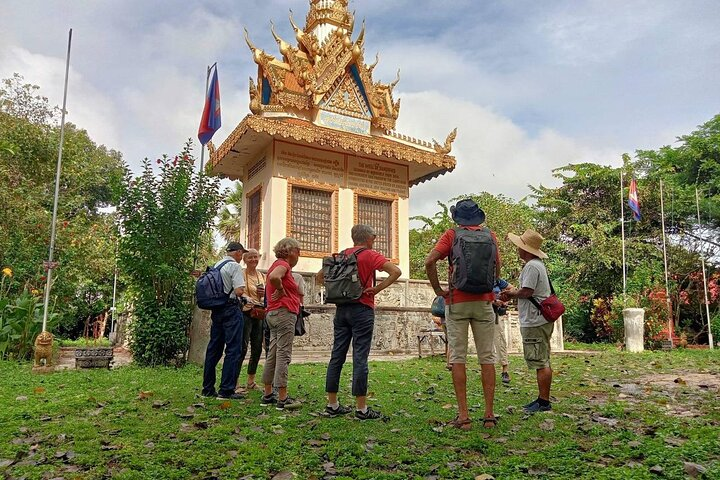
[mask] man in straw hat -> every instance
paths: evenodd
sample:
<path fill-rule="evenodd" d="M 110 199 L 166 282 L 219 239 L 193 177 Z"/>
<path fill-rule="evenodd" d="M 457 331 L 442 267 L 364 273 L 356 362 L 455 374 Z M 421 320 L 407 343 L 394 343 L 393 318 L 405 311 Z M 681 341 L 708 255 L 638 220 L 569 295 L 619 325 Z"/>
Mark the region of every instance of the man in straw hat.
<path fill-rule="evenodd" d="M 468 346 L 468 327 L 472 328 L 478 359 L 481 366 L 481 376 L 485 405 L 483 424 L 486 428 L 493 428 L 497 422 L 493 412 L 495 385 L 495 367 L 494 342 L 495 316 L 492 305 L 495 298 L 493 291 L 500 269 L 500 257 L 495 234 L 484 226 L 485 214 L 472 199 L 464 199 L 450 209 L 453 220 L 459 227 L 445 231 L 428 255 L 425 262 L 427 276 L 436 294 L 446 298 L 446 325 L 453 384 L 458 404 L 458 415 L 449 425 L 468 431 L 471 427 L 467 402 L 466 382 L 466 361 Z M 447 291 L 441 287 L 438 279 L 436 262 L 450 256 L 450 287 Z M 486 288 L 467 288 L 470 283 L 474 286 L 481 285 Z M 478 245 L 466 251 L 464 245 Z"/>
<path fill-rule="evenodd" d="M 524 358 L 529 368 L 536 370 L 537 382 L 539 391 L 538 398 L 524 407 L 525 412 L 532 413 L 551 410 L 550 391 L 552 380 L 552 371 L 550 363 L 550 340 L 555 324 L 547 321 L 529 299 L 533 296 L 539 303 L 551 295 L 551 289 L 546 268 L 542 260 L 548 257 L 540 248 L 544 238 L 537 232 L 528 228 L 521 236 L 509 233 L 508 238 L 518 249 L 518 255 L 525 263 L 520 275 L 520 288 L 506 291 L 501 294 L 501 299 L 505 301 L 516 298 L 518 302 L 519 321 L 523 345 Z"/>

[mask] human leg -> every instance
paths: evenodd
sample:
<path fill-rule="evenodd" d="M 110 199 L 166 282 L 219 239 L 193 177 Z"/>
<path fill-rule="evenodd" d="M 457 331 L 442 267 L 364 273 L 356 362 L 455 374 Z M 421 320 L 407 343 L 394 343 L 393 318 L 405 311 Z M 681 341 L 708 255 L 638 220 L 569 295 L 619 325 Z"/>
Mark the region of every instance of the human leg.
<path fill-rule="evenodd" d="M 458 416 L 456 420 L 459 426 L 463 428 L 467 425 L 469 426 L 469 413 L 467 403 L 466 380 L 466 363 L 468 340 L 468 333 L 469 319 L 467 315 L 468 310 L 463 303 L 446 306 L 446 322 L 449 357 L 449 362 L 451 366 L 452 380 L 458 407 Z"/>
<path fill-rule="evenodd" d="M 374 326 L 374 309 L 361 304 L 353 305 L 352 332 L 353 358 L 353 370 L 352 393 L 356 398 L 356 408 L 363 412 L 366 408 L 366 401 L 369 369 L 368 364 L 368 359 L 371 346 Z"/>
<path fill-rule="evenodd" d="M 225 317 L 223 324 L 224 335 L 225 339 L 225 357 L 223 363 L 221 382 L 219 390 L 219 394 L 222 396 L 232 395 L 235 391 L 239 374 L 239 359 L 242 348 L 242 339 L 244 323 L 242 313 L 239 308 L 235 306 L 229 315 Z"/>
<path fill-rule="evenodd" d="M 494 364 L 496 356 L 494 350 L 494 339 L 496 327 L 495 322 L 496 317 L 492 307 L 491 302 L 481 301 L 469 302 L 472 309 L 472 317 L 470 323 L 472 330 L 478 358 L 481 368 L 481 378 L 485 407 L 485 419 L 494 419 L 494 414 L 493 410 L 496 379 L 495 368 Z"/>
<path fill-rule="evenodd" d="M 212 322 L 210 332 L 210 340 L 206 349 L 203 377 L 203 383 L 202 394 L 208 396 L 215 396 L 217 393 L 215 389 L 216 377 L 216 367 L 222 355 L 224 346 L 224 332 L 222 326 L 222 311 L 218 311 L 211 314 Z"/>
<path fill-rule="evenodd" d="M 259 360 L 261 355 L 263 338 L 262 320 L 251 318 L 252 325 L 250 332 L 250 357 L 247 369 L 248 378 L 247 381 L 248 386 L 253 387 L 255 383 L 255 377 Z"/>
<path fill-rule="evenodd" d="M 349 312 L 348 306 L 340 305 L 336 308 L 336 313 L 333 321 L 334 333 L 334 338 L 331 356 L 326 373 L 326 391 L 328 394 L 328 404 L 334 406 L 337 402 L 337 395 L 339 388 L 340 377 L 342 370 L 352 338 L 352 328 L 348 320 Z"/>

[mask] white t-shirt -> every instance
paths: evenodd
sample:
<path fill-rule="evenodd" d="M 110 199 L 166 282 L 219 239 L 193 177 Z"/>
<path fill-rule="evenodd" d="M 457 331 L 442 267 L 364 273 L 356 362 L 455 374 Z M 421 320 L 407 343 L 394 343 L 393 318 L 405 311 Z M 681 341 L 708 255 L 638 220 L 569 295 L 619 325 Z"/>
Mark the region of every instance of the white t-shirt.
<path fill-rule="evenodd" d="M 293 272 L 292 275 L 298 287 L 298 291 L 301 298 L 304 297 L 305 289 L 305 284 L 303 276 L 301 274 Z"/>
<path fill-rule="evenodd" d="M 234 292 L 236 288 L 245 286 L 243 270 L 240 264 L 236 262 L 231 256 L 226 256 L 215 264 L 215 267 L 219 266 L 223 261 L 231 260 L 223 266 L 220 273 L 223 280 L 223 286 L 226 293 L 230 292 L 230 298 L 237 298 Z"/>
<path fill-rule="evenodd" d="M 520 288 L 530 288 L 534 290 L 533 297 L 540 302 L 550 296 L 551 292 L 547 271 L 545 266 L 540 259 L 535 258 L 527 262 L 523 268 L 520 275 Z M 530 327 L 539 326 L 548 323 L 542 315 L 539 310 L 529 299 L 519 298 L 518 305 L 519 323 L 521 327 Z"/>

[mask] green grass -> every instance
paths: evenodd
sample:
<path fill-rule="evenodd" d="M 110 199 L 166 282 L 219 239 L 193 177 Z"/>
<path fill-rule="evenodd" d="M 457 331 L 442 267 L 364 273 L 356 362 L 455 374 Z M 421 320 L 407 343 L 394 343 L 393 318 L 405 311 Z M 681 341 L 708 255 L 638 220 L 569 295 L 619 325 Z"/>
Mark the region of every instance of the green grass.
<path fill-rule="evenodd" d="M 60 339 L 58 343 L 59 343 L 60 347 L 79 347 L 83 348 L 88 347 L 107 347 L 111 346 L 109 339 L 103 337 L 98 339 L 86 339 L 82 338 L 73 340 L 65 339 Z"/>
<path fill-rule="evenodd" d="M 637 398 L 619 386 L 639 382 L 640 378 L 664 373 L 680 377 L 693 373 L 720 374 L 720 354 L 708 351 L 681 351 L 637 354 L 610 352 L 555 355 L 554 412 L 524 417 L 520 407 L 535 397 L 534 381 L 518 357 L 511 357 L 512 386 L 497 385 L 496 411 L 501 417 L 497 430 L 481 429 L 482 403 L 477 368 L 473 365 L 469 377 L 470 402 L 476 422 L 469 433 L 438 426 L 455 415 L 451 381 L 441 358 L 372 363 L 370 376 L 371 404 L 390 416 L 387 422 L 360 422 L 349 417 L 329 419 L 318 415 L 324 406 L 324 364 L 291 365 L 291 393 L 307 401 L 300 412 L 284 413 L 259 407 L 260 392 L 251 392 L 249 399 L 222 410 L 220 401 L 196 398 L 201 378 L 200 367 L 145 369 L 126 367 L 111 371 L 66 371 L 44 376 L 32 374 L 28 365 L 0 361 L 0 474 L 10 478 L 146 478 L 169 479 L 204 478 L 270 478 L 286 470 L 299 478 L 378 479 L 471 478 L 486 472 L 498 479 L 527 478 L 646 479 L 659 477 L 649 469 L 660 465 L 663 478 L 684 478 L 683 461 L 698 463 L 707 469 L 706 478 L 720 478 L 720 403 L 716 392 L 690 385 L 652 386 L 639 385 Z M 347 402 L 351 368 L 347 365 L 343 376 L 341 398 Z"/>

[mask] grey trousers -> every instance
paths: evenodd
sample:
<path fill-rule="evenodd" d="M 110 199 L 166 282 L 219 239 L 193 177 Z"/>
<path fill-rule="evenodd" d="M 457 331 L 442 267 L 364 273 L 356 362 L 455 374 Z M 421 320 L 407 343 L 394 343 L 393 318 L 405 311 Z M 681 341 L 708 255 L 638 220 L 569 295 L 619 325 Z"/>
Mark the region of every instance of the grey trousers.
<path fill-rule="evenodd" d="M 297 315 L 289 311 L 285 308 L 281 308 L 267 313 L 266 318 L 270 333 L 270 342 L 267 356 L 263 371 L 262 380 L 264 385 L 272 385 L 277 388 L 282 388 L 287 387 L 288 377 L 288 368 L 291 361 L 296 319 Z"/>

